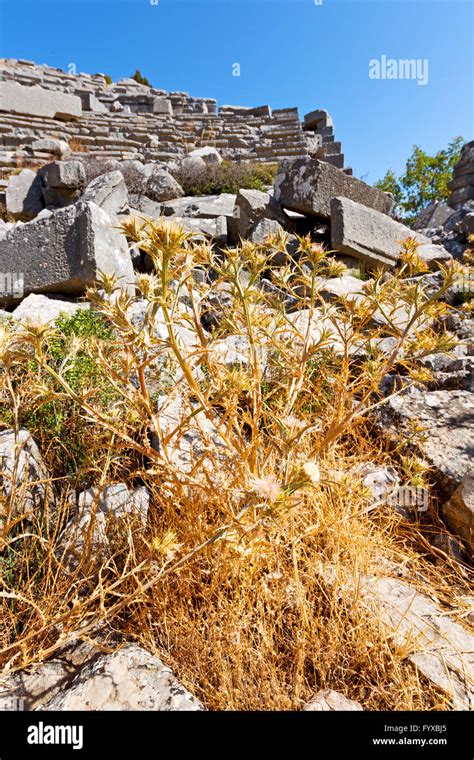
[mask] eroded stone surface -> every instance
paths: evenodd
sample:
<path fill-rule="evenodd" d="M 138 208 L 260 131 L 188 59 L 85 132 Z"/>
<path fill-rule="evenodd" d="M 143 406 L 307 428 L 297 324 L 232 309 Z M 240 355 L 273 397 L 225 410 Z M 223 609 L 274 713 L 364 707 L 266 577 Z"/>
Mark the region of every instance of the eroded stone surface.
<path fill-rule="evenodd" d="M 472 708 L 474 696 L 474 637 L 460 624 L 454 621 L 429 597 L 403 581 L 387 577 L 361 578 L 360 590 L 366 603 L 380 615 L 389 635 L 397 646 L 407 652 L 407 657 L 422 674 L 451 697 L 456 709 L 467 710 Z"/>

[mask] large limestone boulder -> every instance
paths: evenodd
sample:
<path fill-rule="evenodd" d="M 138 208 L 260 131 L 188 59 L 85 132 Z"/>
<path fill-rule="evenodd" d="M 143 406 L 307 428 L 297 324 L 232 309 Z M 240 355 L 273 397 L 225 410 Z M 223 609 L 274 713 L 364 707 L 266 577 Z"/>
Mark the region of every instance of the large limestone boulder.
<path fill-rule="evenodd" d="M 46 165 L 38 172 L 41 176 L 43 184 L 43 194 L 44 200 L 47 206 L 58 207 L 63 207 L 71 204 L 77 201 L 86 183 L 86 173 L 83 163 L 79 161 L 71 160 L 69 161 L 56 161 Z"/>
<path fill-rule="evenodd" d="M 274 188 L 274 198 L 285 208 L 304 214 L 313 215 L 327 219 L 331 216 L 331 199 L 337 196 L 343 196 L 385 214 L 389 214 L 392 207 L 392 199 L 390 195 L 370 186 L 354 177 L 350 176 L 328 163 L 307 157 L 309 158 L 286 159 L 280 162 Z"/>
<path fill-rule="evenodd" d="M 233 238 L 248 238 L 261 220 L 266 219 L 276 221 L 283 226 L 289 221 L 282 208 L 269 193 L 250 189 L 240 189 L 236 197 L 234 213 L 233 214 Z"/>
<path fill-rule="evenodd" d="M 429 204 L 419 215 L 413 225 L 413 230 L 420 230 L 444 226 L 449 219 L 454 213 L 454 209 L 449 206 L 445 203 L 441 201 L 435 201 Z"/>
<path fill-rule="evenodd" d="M 80 202 L 74 205 L 58 210 L 48 216 L 10 229 L 0 241 L 0 271 L 16 271 L 20 261 L 24 277 L 24 293 L 60 293 L 71 296 L 83 295 L 87 287 L 93 284 L 100 272 L 117 275 L 118 284 L 130 292 L 134 292 L 134 276 L 132 262 L 125 237 L 115 229 L 113 220 L 97 204 Z M 16 300 L 11 296 L 10 301 Z"/>
<path fill-rule="evenodd" d="M 283 227 L 275 220 L 263 218 L 257 223 L 249 236 L 249 240 L 255 244 L 260 245 L 266 242 L 271 237 L 284 233 Z"/>
<path fill-rule="evenodd" d="M 93 202 L 111 216 L 118 214 L 126 205 L 128 200 L 128 190 L 123 176 L 121 172 L 117 170 L 97 177 L 89 183 L 85 189 L 81 199 L 84 202 Z"/>
<path fill-rule="evenodd" d="M 187 155 L 194 157 L 201 158 L 206 164 L 211 165 L 217 165 L 222 163 L 222 158 L 216 148 L 210 146 L 206 146 L 192 151 Z"/>
<path fill-rule="evenodd" d="M 86 182 L 86 174 L 84 166 L 81 161 L 73 160 L 67 161 L 54 161 L 41 168 L 41 174 L 44 186 L 50 188 L 78 189 L 84 186 Z"/>
<path fill-rule="evenodd" d="M 18 174 L 10 176 L 6 190 L 6 208 L 8 213 L 15 218 L 27 220 L 35 217 L 44 207 L 42 195 L 42 184 L 40 175 L 30 169 L 24 169 Z"/>
<path fill-rule="evenodd" d="M 0 676 L 0 698 L 3 703 L 15 704 L 24 710 L 57 711 L 139 711 L 199 711 L 204 709 L 203 704 L 178 682 L 169 668 L 156 656 L 134 644 L 127 644 L 111 654 L 102 654 L 99 648 L 83 643 L 79 643 L 62 651 L 57 658 L 11 675 Z"/>
<path fill-rule="evenodd" d="M 228 218 L 233 218 L 236 198 L 235 194 L 227 193 L 223 193 L 219 195 L 195 196 L 187 196 L 164 202 L 161 207 L 164 216 L 171 216 L 193 218 L 210 218 L 224 216 Z"/>
<path fill-rule="evenodd" d="M 433 245 L 428 238 L 395 221 L 385 214 L 344 197 L 336 197 L 331 200 L 331 247 L 336 250 L 363 260 L 370 266 L 374 267 L 380 265 L 392 267 L 399 261 L 403 243 L 409 238 L 414 238 L 419 244 L 418 254 L 428 265 L 435 266 L 441 262 L 447 262 L 452 258 L 450 253 L 441 246 Z"/>
<path fill-rule="evenodd" d="M 68 300 L 48 297 L 40 294 L 29 294 L 12 313 L 12 318 L 17 321 L 41 326 L 53 322 L 62 315 L 72 316 L 80 310 L 89 309 L 89 303 L 80 303 Z"/>
<path fill-rule="evenodd" d="M 146 182 L 145 195 L 152 200 L 160 202 L 182 197 L 185 194 L 181 187 L 171 174 L 164 169 L 156 168 Z"/>
<path fill-rule="evenodd" d="M 191 234 L 197 238 L 203 238 L 210 237 L 224 245 L 227 243 L 227 220 L 225 216 L 219 216 L 211 218 L 190 218 L 177 216 L 169 219 L 170 223 L 180 226 L 186 232 Z"/>

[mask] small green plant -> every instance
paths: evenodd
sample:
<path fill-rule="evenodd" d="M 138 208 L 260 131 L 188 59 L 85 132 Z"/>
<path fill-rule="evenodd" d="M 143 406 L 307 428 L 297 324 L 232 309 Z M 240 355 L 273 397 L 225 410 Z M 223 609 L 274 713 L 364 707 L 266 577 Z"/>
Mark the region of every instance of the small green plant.
<path fill-rule="evenodd" d="M 144 85 L 151 88 L 152 86 L 151 82 L 149 81 L 147 77 L 142 75 L 140 70 L 138 69 L 137 68 L 135 72 L 131 78 L 133 79 L 140 84 Z"/>
<path fill-rule="evenodd" d="M 24 401 L 19 412 L 19 425 L 29 430 L 35 438 L 48 449 L 53 441 L 51 466 L 56 475 L 68 474 L 81 481 L 83 470 L 88 470 L 95 463 L 88 447 L 88 441 L 92 432 L 90 424 L 81 416 L 79 407 L 72 398 L 57 394 L 58 386 L 54 375 L 61 372 L 73 392 L 81 394 L 93 388 L 99 405 L 105 405 L 113 400 L 113 393 L 106 377 L 97 362 L 91 347 L 100 345 L 109 346 L 113 341 L 113 331 L 102 315 L 93 310 L 83 309 L 71 316 L 63 314 L 57 319 L 53 328 L 45 331 L 42 353 L 52 372 L 45 377 L 41 369 L 41 363 L 33 355 L 25 357 L 28 361 L 16 372 L 15 385 L 19 392 L 25 392 Z M 33 375 L 43 388 L 43 395 L 35 395 L 28 392 L 29 378 Z M 31 336 L 35 336 L 35 329 L 30 327 Z"/>

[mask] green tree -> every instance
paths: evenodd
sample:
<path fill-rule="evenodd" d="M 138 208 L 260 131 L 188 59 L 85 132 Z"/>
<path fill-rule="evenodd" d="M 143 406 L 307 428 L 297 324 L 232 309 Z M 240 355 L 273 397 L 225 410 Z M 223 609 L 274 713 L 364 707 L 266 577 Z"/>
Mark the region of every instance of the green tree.
<path fill-rule="evenodd" d="M 151 88 L 153 86 L 152 85 L 148 79 L 148 78 L 142 75 L 140 70 L 138 69 L 137 68 L 132 78 L 133 79 L 140 84 L 144 85 Z"/>
<path fill-rule="evenodd" d="M 453 167 L 459 159 L 464 140 L 460 135 L 450 142 L 447 148 L 439 151 L 434 155 L 430 155 L 416 145 L 406 163 L 405 173 L 397 178 L 396 174 L 391 170 L 387 171 L 385 177 L 374 185 L 385 191 L 393 194 L 395 215 L 402 219 L 406 224 L 412 224 L 423 209 L 435 200 L 446 201 L 450 194 L 448 183 L 452 178 Z"/>

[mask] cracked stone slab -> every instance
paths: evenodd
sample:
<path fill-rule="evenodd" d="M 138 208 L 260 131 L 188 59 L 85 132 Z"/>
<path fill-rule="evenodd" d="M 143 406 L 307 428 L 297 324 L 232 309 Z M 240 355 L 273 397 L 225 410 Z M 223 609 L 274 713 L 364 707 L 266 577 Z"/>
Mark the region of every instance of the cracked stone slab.
<path fill-rule="evenodd" d="M 450 496 L 462 480 L 464 474 L 471 469 L 474 455 L 474 395 L 466 390 L 452 390 L 427 391 L 413 387 L 405 392 L 389 399 L 381 408 L 378 418 L 381 427 L 391 435 L 410 434 L 410 422 L 417 420 L 424 428 L 426 439 L 419 446 L 423 457 L 432 468 L 441 485 Z"/>
<path fill-rule="evenodd" d="M 360 584 L 360 591 L 365 603 L 376 610 L 397 647 L 406 649 L 408 659 L 425 677 L 451 697 L 454 707 L 459 710 L 468 710 L 474 707 L 474 636 L 460 624 L 452 620 L 430 597 L 408 584 L 397 579 L 386 577 L 362 577 Z"/>
<path fill-rule="evenodd" d="M 203 704 L 178 682 L 169 668 L 164 665 L 160 659 L 134 644 L 128 644 L 121 649 L 111 654 L 102 655 L 83 666 L 64 691 L 60 692 L 41 705 L 41 710 L 52 711 L 56 710 L 65 711 L 77 710 L 96 711 L 108 711 L 112 710 L 129 711 L 135 710 L 150 711 L 199 711 L 204 709 Z"/>
<path fill-rule="evenodd" d="M 0 675 L 0 709 L 18 709 L 48 711 L 108 711 L 112 710 L 127 711 L 139 710 L 156 711 L 204 711 L 203 704 L 178 682 L 169 668 L 164 665 L 160 659 L 135 644 L 127 644 L 122 648 L 110 654 L 102 654 L 99 649 L 80 641 L 54 659 L 15 673 Z"/>

